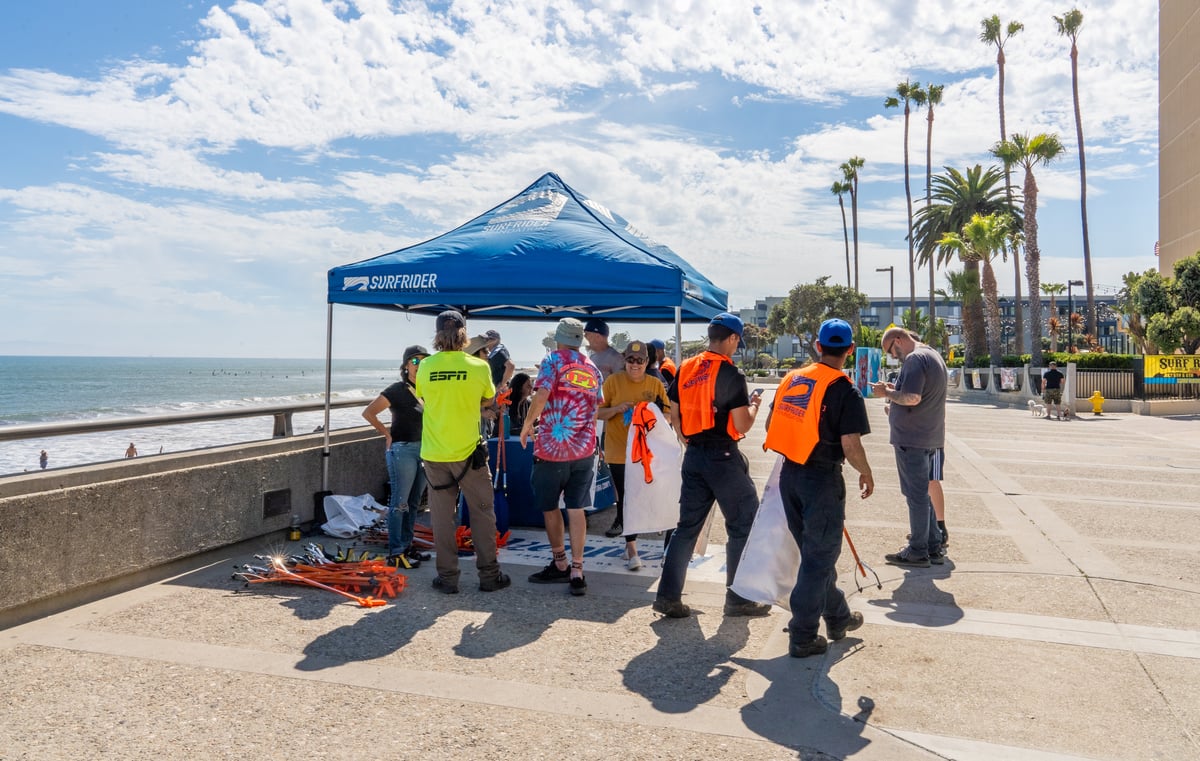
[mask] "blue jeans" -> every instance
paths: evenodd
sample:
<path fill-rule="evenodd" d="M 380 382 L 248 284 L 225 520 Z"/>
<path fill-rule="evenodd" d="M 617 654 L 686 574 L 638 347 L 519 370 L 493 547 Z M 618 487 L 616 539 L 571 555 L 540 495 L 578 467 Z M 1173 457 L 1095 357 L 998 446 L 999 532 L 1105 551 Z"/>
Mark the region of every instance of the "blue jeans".
<path fill-rule="evenodd" d="M 421 441 L 410 442 L 394 441 L 385 454 L 385 458 L 390 481 L 390 494 L 387 519 L 388 533 L 388 555 L 401 554 L 409 548 L 413 539 L 416 510 L 426 487 L 426 477 L 420 461 Z"/>
<path fill-rule="evenodd" d="M 689 445 L 685 452 L 681 469 L 680 520 L 670 539 L 664 559 L 657 597 L 667 601 L 680 601 L 687 570 L 702 528 L 715 501 L 723 512 L 728 539 L 726 547 L 727 600 L 731 602 L 746 602 L 727 587 L 732 584 L 759 502 L 757 491 L 748 471 L 748 464 L 734 442 L 727 445 L 707 446 Z"/>
<path fill-rule="evenodd" d="M 931 553 L 940 552 L 942 538 L 928 493 L 931 468 L 937 449 L 894 446 L 901 491 L 907 501 L 910 529 L 909 546 L 913 555 L 918 558 L 926 557 Z"/>
<path fill-rule="evenodd" d="M 820 620 L 823 616 L 828 625 L 838 626 L 848 621 L 851 613 L 843 593 L 836 585 L 836 563 L 840 555 L 845 517 L 846 487 L 839 464 L 804 466 L 785 460 L 780 474 L 780 492 L 790 531 L 800 549 L 801 561 L 796 583 L 790 596 L 791 618 L 788 628 L 792 643 L 807 643 L 817 635 Z"/>

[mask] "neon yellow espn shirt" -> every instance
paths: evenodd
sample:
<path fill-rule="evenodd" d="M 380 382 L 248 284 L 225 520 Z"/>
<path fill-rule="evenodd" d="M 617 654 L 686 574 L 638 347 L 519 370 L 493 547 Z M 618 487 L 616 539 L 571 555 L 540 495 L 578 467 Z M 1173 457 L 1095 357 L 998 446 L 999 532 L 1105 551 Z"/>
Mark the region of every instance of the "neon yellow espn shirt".
<path fill-rule="evenodd" d="M 480 402 L 494 397 L 496 392 L 488 362 L 459 351 L 442 351 L 425 358 L 418 367 L 416 382 L 416 396 L 424 402 L 423 429 L 421 451 L 421 459 L 434 462 L 461 462 L 469 457 L 480 439 Z"/>

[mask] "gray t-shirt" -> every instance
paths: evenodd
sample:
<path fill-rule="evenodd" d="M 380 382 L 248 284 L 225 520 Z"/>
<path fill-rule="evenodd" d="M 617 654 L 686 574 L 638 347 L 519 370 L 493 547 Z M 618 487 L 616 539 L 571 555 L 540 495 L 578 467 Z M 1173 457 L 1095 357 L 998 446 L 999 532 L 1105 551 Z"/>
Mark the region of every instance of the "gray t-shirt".
<path fill-rule="evenodd" d="M 925 344 L 917 344 L 916 348 L 903 362 L 896 384 L 896 390 L 901 393 L 915 393 L 921 395 L 921 402 L 915 406 L 891 405 L 889 417 L 890 427 L 890 441 L 891 445 L 932 449 L 944 447 L 945 431 L 945 408 L 947 393 L 947 370 L 941 355 Z"/>
<path fill-rule="evenodd" d="M 623 371 L 625 366 L 623 355 L 614 348 L 610 346 L 602 351 L 590 354 L 590 358 L 601 372 L 602 380 L 614 373 Z"/>

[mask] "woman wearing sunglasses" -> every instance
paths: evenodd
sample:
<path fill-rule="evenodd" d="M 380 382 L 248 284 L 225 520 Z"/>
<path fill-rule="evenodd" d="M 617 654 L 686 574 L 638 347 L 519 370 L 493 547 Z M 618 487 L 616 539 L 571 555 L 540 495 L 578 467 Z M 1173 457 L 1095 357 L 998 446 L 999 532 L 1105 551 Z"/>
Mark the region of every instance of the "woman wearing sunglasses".
<path fill-rule="evenodd" d="M 603 385 L 601 406 L 597 411 L 597 419 L 606 421 L 604 440 L 604 457 L 611 470 L 616 497 L 616 516 L 612 527 L 605 532 L 606 536 L 613 537 L 623 534 L 625 466 L 627 440 L 634 407 L 641 402 L 655 402 L 665 413 L 667 406 L 667 395 L 661 380 L 646 373 L 648 358 L 647 343 L 632 340 L 623 351 L 624 370 L 608 376 Z M 627 569 L 634 571 L 642 567 L 636 546 L 637 535 L 626 535 L 625 559 Z"/>
<path fill-rule="evenodd" d="M 385 457 L 390 483 L 387 520 L 389 562 L 412 568 L 430 557 L 412 546 L 416 511 L 420 504 L 427 483 L 420 459 L 423 418 L 423 404 L 413 393 L 419 363 L 430 354 L 423 346 L 413 345 L 404 350 L 401 380 L 386 388 L 362 413 L 363 418 L 385 437 Z M 383 425 L 377 416 L 385 409 L 391 409 L 391 427 Z"/>

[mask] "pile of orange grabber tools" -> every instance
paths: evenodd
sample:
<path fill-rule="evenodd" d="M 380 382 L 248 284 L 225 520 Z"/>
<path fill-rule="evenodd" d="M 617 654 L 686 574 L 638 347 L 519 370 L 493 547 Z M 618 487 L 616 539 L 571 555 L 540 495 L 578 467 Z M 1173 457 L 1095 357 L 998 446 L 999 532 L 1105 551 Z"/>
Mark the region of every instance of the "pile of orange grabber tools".
<path fill-rule="evenodd" d="M 332 592 L 357 602 L 362 607 L 379 607 L 387 604 L 386 598 L 395 598 L 406 587 L 406 578 L 398 568 L 380 559 L 367 559 L 338 561 L 330 558 L 320 546 L 309 544 L 303 556 L 280 557 L 256 556 L 264 565 L 245 564 L 232 576 L 249 584 L 278 582 L 308 586 Z M 370 591 L 367 595 L 358 594 L 365 589 Z"/>

